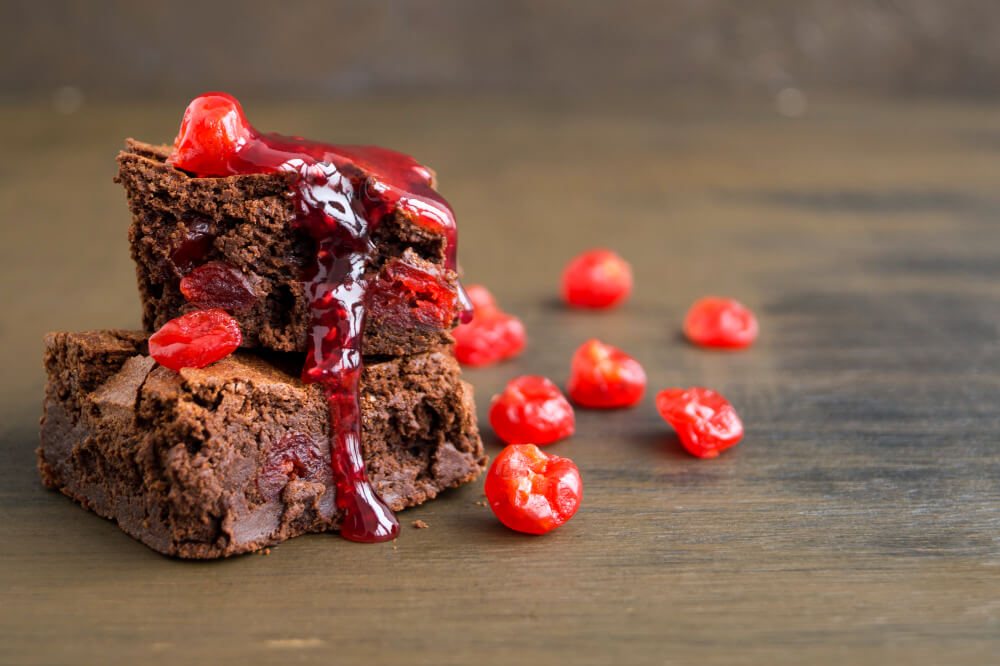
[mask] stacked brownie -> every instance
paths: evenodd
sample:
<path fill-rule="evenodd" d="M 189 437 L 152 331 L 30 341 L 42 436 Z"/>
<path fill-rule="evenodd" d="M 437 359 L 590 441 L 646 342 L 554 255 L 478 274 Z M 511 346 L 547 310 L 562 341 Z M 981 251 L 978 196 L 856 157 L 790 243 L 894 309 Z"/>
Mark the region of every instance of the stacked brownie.
<path fill-rule="evenodd" d="M 128 236 L 136 266 L 145 332 L 113 331 L 50 334 L 45 341 L 46 393 L 38 458 L 44 484 L 58 489 L 161 553 L 190 558 L 211 558 L 248 552 L 303 533 L 338 529 L 344 517 L 335 500 L 337 483 L 331 470 L 329 403 L 320 386 L 299 380 L 310 339 L 311 311 L 304 287 L 317 244 L 295 221 L 296 209 L 288 172 L 199 177 L 168 165 L 169 148 L 131 141 L 119 157 L 118 181 L 125 187 L 133 220 Z M 407 278 L 413 275 L 449 293 L 460 293 L 457 275 L 450 268 L 448 238 L 398 210 L 387 213 L 370 237 L 375 247 L 364 267 L 366 281 L 380 286 L 368 303 L 361 345 L 364 361 L 360 391 L 361 451 L 371 486 L 392 511 L 413 506 L 478 476 L 486 462 L 476 423 L 471 387 L 460 379 L 460 369 L 451 352 L 450 328 L 457 323 L 462 306 L 456 297 L 451 311 L 431 308 Z M 242 331 L 243 348 L 211 366 L 174 371 L 158 365 L 148 352 L 147 335 L 167 322 L 199 307 L 181 287 L 181 280 L 206 265 L 222 266 L 238 275 L 254 298 L 229 310 Z"/>

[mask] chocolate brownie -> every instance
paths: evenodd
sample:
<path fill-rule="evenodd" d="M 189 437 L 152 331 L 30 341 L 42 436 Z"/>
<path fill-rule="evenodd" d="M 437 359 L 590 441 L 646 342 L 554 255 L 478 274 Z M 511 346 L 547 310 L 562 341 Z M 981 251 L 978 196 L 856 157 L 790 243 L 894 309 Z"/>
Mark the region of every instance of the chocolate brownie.
<path fill-rule="evenodd" d="M 320 386 L 302 384 L 296 376 L 303 360 L 300 354 L 240 351 L 209 367 L 175 372 L 160 366 L 145 354 L 145 334 L 125 331 L 98 331 L 50 334 L 45 338 L 45 366 L 48 374 L 38 463 L 45 486 L 56 488 L 98 514 L 117 521 L 123 530 L 159 552 L 184 558 L 215 558 L 256 550 L 303 533 L 336 530 L 342 519 L 335 507 L 329 448 L 327 406 Z M 478 432 L 471 387 L 459 379 L 459 364 L 445 351 L 437 350 L 388 360 L 367 358 L 360 391 L 363 453 L 369 479 L 389 507 L 395 511 L 434 498 L 441 490 L 473 480 L 484 468 L 486 461 Z"/>
<path fill-rule="evenodd" d="M 296 226 L 289 176 L 282 173 L 238 175 L 221 178 L 195 178 L 165 163 L 171 149 L 128 139 L 127 150 L 120 153 L 117 180 L 125 187 L 133 219 L 129 234 L 132 256 L 135 261 L 145 329 L 151 331 L 196 306 L 188 303 L 180 288 L 180 280 L 197 266 L 218 261 L 242 273 L 257 299 L 248 310 L 234 313 L 240 324 L 244 346 L 299 352 L 307 351 L 311 313 L 302 280 L 315 257 L 315 243 L 306 231 Z M 415 223 L 397 210 L 383 220 L 371 235 L 376 249 L 366 269 L 376 282 L 400 282 L 399 274 L 415 269 L 451 291 L 458 290 L 458 275 L 446 268 L 447 238 Z M 369 307 L 364 331 L 363 352 L 368 355 L 401 355 L 423 351 L 454 342 L 448 331 L 455 323 L 462 305 L 456 303 L 454 312 L 445 313 L 445 321 L 422 321 L 419 311 L 419 294 L 412 294 L 389 307 Z"/>

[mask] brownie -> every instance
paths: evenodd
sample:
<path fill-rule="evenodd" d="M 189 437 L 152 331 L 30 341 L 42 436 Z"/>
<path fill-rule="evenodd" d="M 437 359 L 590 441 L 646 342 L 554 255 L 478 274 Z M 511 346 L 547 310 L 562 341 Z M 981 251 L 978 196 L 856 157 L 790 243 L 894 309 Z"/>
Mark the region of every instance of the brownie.
<path fill-rule="evenodd" d="M 320 386 L 303 384 L 297 377 L 303 355 L 241 350 L 209 367 L 175 372 L 156 364 L 145 352 L 145 334 L 126 331 L 97 331 L 80 333 L 52 333 L 45 338 L 46 389 L 38 462 L 44 484 L 59 490 L 101 516 L 117 521 L 124 531 L 161 553 L 186 558 L 217 558 L 256 550 L 307 532 L 337 530 L 341 519 L 334 502 L 325 398 Z M 418 504 L 446 489 L 473 480 L 484 468 L 486 460 L 477 427 L 471 387 L 459 379 L 460 367 L 444 349 L 389 359 L 367 358 L 360 390 L 363 453 L 370 482 L 393 511 Z"/>
<path fill-rule="evenodd" d="M 127 150 L 120 153 L 117 180 L 124 186 L 132 216 L 129 237 L 143 311 L 143 325 L 149 332 L 196 306 L 187 303 L 180 289 L 180 280 L 197 265 L 218 261 L 243 273 L 257 300 L 246 312 L 233 312 L 240 324 L 244 346 L 300 352 L 307 351 L 311 312 L 303 287 L 303 275 L 312 265 L 316 244 L 306 231 L 296 226 L 289 176 L 282 173 L 239 175 L 222 178 L 195 178 L 165 163 L 170 148 L 128 140 Z M 458 276 L 446 267 L 447 238 L 417 224 L 398 210 L 386 216 L 371 236 L 376 250 L 365 269 L 372 279 L 392 283 L 400 265 L 419 269 L 453 292 L 458 289 Z M 364 355 L 402 355 L 428 350 L 454 342 L 448 330 L 454 325 L 460 306 L 456 304 L 454 312 L 447 313 L 447 322 L 403 321 L 394 312 L 369 311 L 363 337 Z"/>

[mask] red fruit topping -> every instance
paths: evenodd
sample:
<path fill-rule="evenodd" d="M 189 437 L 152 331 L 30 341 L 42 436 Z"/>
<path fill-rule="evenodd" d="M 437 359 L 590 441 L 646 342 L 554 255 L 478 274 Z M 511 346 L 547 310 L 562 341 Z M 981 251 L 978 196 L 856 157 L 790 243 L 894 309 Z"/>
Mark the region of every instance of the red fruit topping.
<path fill-rule="evenodd" d="M 201 368 L 224 358 L 238 348 L 242 341 L 240 329 L 236 320 L 220 308 L 192 312 L 169 321 L 150 337 L 148 341 L 149 353 L 159 364 L 176 371 L 190 367 Z"/>
<path fill-rule="evenodd" d="M 641 401 L 646 385 L 646 374 L 637 360 L 615 347 L 604 344 L 594 338 L 581 345 L 576 351 L 571 362 L 570 376 L 567 385 L 567 392 L 573 401 L 581 406 L 595 408 L 614 408 L 631 406 Z"/>
<path fill-rule="evenodd" d="M 492 463 L 485 480 L 485 492 L 491 508 L 500 521 L 511 529 L 532 534 L 544 534 L 568 521 L 578 510 L 582 497 L 582 482 L 577 466 L 569 459 L 544 453 L 533 444 L 514 444 L 506 447 Z"/>
<path fill-rule="evenodd" d="M 508 383 L 503 393 L 493 398 L 489 412 L 489 420 L 497 435 L 507 444 L 548 444 L 572 435 L 575 429 L 575 421 L 573 409 L 556 385 L 545 377 L 534 375 L 525 375 L 513 379 Z"/>
<path fill-rule="evenodd" d="M 187 301 L 203 309 L 219 308 L 232 313 L 239 313 L 249 311 L 257 301 L 257 296 L 252 286 L 242 272 L 221 262 L 211 262 L 193 270 L 180 281 L 180 289 Z"/>
<path fill-rule="evenodd" d="M 476 312 L 496 310 L 498 307 L 494 297 L 485 286 L 476 284 L 466 286 L 466 292 L 469 300 Z"/>
<path fill-rule="evenodd" d="M 712 458 L 718 456 L 719 452 L 739 442 L 743 435 L 743 426 L 734 408 L 722 395 L 709 389 L 697 387 L 693 387 L 686 390 L 677 388 L 661 391 L 656 398 L 657 408 L 664 419 L 674 427 L 685 449 L 694 455 L 703 458 Z"/>
<path fill-rule="evenodd" d="M 234 172 L 228 166 L 233 157 L 253 139 L 254 132 L 248 123 L 237 100 L 226 93 L 208 93 L 194 99 L 186 109 L 179 132 L 174 142 L 174 149 L 168 160 L 174 167 L 201 174 L 227 175 Z"/>
<path fill-rule="evenodd" d="M 186 228 L 184 235 L 175 246 L 171 254 L 171 260 L 179 276 L 184 276 L 201 263 L 206 253 L 211 247 L 215 237 L 210 219 L 201 217 L 192 217 L 183 220 Z"/>
<path fill-rule="evenodd" d="M 618 305 L 626 299 L 632 291 L 633 279 L 630 265 L 616 253 L 605 249 L 593 249 L 582 253 L 570 261 L 564 270 L 562 277 L 562 296 L 569 305 L 588 308 L 608 308 Z"/>
<path fill-rule="evenodd" d="M 684 333 L 690 341 L 701 346 L 723 348 L 745 348 L 754 342 L 758 334 L 758 323 L 753 313 L 737 300 L 708 297 L 695 302 L 686 315 L 683 326 Z"/>
<path fill-rule="evenodd" d="M 387 263 L 375 281 L 371 284 L 368 295 L 367 309 L 369 316 L 389 320 L 401 326 L 408 327 L 423 325 L 438 328 L 449 328 L 455 319 L 458 302 L 458 294 L 455 288 L 448 284 L 436 266 L 421 268 L 400 259 L 394 259 Z"/>
<path fill-rule="evenodd" d="M 321 450 L 315 442 L 305 434 L 292 431 L 272 446 L 266 457 L 257 481 L 257 485 L 264 499 L 269 501 L 278 497 L 288 482 L 293 479 L 316 479 L 321 473 L 324 461 Z"/>
<path fill-rule="evenodd" d="M 470 285 L 467 290 L 470 298 L 475 305 L 475 312 L 471 321 L 455 328 L 452 333 L 456 340 L 455 355 L 459 362 L 465 365 L 476 367 L 488 365 L 517 355 L 524 349 L 527 340 L 524 326 L 519 319 L 498 309 L 492 296 L 485 287 L 478 285 Z"/>

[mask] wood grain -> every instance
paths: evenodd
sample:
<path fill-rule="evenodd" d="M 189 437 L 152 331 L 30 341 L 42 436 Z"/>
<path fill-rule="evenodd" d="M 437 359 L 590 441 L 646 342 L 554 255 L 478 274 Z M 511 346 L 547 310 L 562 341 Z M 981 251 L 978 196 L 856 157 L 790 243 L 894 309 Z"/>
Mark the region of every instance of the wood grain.
<path fill-rule="evenodd" d="M 793 121 L 762 108 L 713 101 L 383 98 L 338 105 L 248 108 L 258 126 L 343 141 L 376 141 L 410 152 L 435 167 L 459 217 L 466 277 L 489 285 L 506 308 L 525 318 L 531 348 L 514 363 L 466 373 L 476 387 L 481 421 L 490 397 L 513 375 L 534 371 L 564 382 L 572 349 L 593 335 L 638 356 L 650 376 L 650 393 L 638 408 L 616 413 L 578 411 L 578 435 L 549 449 L 575 459 L 584 477 L 584 506 L 567 526 L 541 539 L 508 532 L 480 505 L 481 482 L 401 515 L 405 530 L 396 545 L 359 546 L 328 535 L 299 538 L 263 554 L 207 564 L 166 560 L 40 484 L 33 466 L 41 392 L 41 334 L 48 330 L 135 326 L 139 315 L 125 233 L 128 219 L 122 194 L 111 182 L 114 155 L 124 136 L 169 140 L 182 108 L 91 107 L 66 118 L 28 107 L 1 107 L 0 266 L 6 285 L 0 331 L 3 460 L 0 470 L 0 661 L 10 663 L 332 662 L 337 663 L 563 663 L 994 664 L 1000 651 L 1000 344 L 1000 132 L 996 106 L 815 98 L 805 116 Z M 708 385 L 728 395 L 748 424 L 744 442 L 715 461 L 687 457 L 652 405 L 656 389 L 694 384 Z M 638 283 L 634 298 L 616 313 L 567 312 L 556 299 L 559 270 L 573 253 L 593 245 L 612 246 L 633 262 Z M 758 311 L 762 332 L 758 345 L 743 354 L 692 349 L 679 338 L 679 322 L 692 300 L 708 293 L 736 296 Z M 499 449 L 487 425 L 484 429 L 491 453 Z"/>

